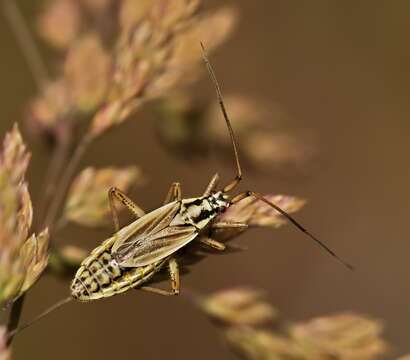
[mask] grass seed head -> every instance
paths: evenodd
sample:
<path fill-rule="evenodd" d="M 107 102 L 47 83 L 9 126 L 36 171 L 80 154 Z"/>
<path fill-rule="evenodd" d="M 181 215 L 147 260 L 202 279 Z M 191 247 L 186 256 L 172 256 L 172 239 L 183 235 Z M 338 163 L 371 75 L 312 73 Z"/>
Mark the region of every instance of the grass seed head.
<path fill-rule="evenodd" d="M 120 20 L 122 24 L 122 28 L 114 58 L 114 70 L 111 87 L 105 106 L 97 113 L 92 122 L 90 131 L 93 136 L 97 136 L 111 127 L 124 121 L 127 117 L 138 109 L 145 101 L 162 96 L 173 88 L 184 85 L 189 78 L 198 71 L 198 66 L 202 61 L 199 42 L 207 38 L 207 30 L 212 24 L 215 35 L 209 42 L 211 48 L 224 40 L 230 32 L 233 14 L 226 12 L 214 14 L 205 14 L 201 17 L 195 14 L 200 1 L 186 0 L 171 1 L 159 0 L 148 3 L 144 1 L 141 6 L 126 0 L 120 13 Z"/>
<path fill-rule="evenodd" d="M 296 324 L 290 327 L 290 335 L 294 341 L 299 346 L 301 351 L 306 359 L 327 359 L 332 358 L 348 360 L 359 360 L 373 359 L 385 353 L 387 349 L 387 344 L 379 338 L 383 327 L 380 322 L 362 315 L 358 315 L 353 313 L 341 313 L 339 314 L 315 318 L 307 322 Z"/>
<path fill-rule="evenodd" d="M 142 179 L 140 170 L 136 166 L 131 166 L 126 168 L 111 168 L 97 169 L 89 167 L 82 171 L 75 179 L 70 189 L 64 211 L 64 217 L 68 220 L 82 225 L 94 227 L 106 224 L 109 217 L 110 212 L 108 196 L 107 190 L 113 186 L 117 187 L 125 191 Z"/>
<path fill-rule="evenodd" d="M 30 157 L 17 126 L 15 124 L 12 131 L 6 134 L 0 156 L 0 304 L 8 303 L 16 299 L 36 281 L 47 263 L 48 233 L 46 229 L 39 235 L 32 234 L 29 238 L 29 232 L 32 224 L 33 214 L 32 204 L 25 177 Z"/>
<path fill-rule="evenodd" d="M 64 77 L 70 94 L 76 107 L 79 111 L 88 113 L 93 111 L 100 105 L 103 100 L 107 90 L 109 82 L 109 75 L 111 71 L 111 57 L 104 48 L 97 33 L 90 33 L 83 36 L 69 49 L 64 66 Z"/>
<path fill-rule="evenodd" d="M 235 288 L 233 289 L 225 290 L 204 298 L 200 302 L 200 308 L 208 315 L 217 320 L 229 325 L 259 325 L 272 320 L 275 316 L 276 312 L 272 306 L 263 300 L 263 296 L 260 292 L 246 288 Z"/>
<path fill-rule="evenodd" d="M 298 352 L 297 348 L 285 337 L 268 330 L 260 330 L 249 327 L 234 327 L 224 330 L 224 336 L 229 345 L 237 352 L 238 352 L 247 359 L 254 360 L 300 360 L 304 359 Z"/>
<path fill-rule="evenodd" d="M 51 46 L 59 50 L 66 50 L 79 35 L 83 21 L 83 17 L 77 2 L 70 0 L 59 0 L 50 2 L 38 19 L 37 26 L 39 35 Z"/>

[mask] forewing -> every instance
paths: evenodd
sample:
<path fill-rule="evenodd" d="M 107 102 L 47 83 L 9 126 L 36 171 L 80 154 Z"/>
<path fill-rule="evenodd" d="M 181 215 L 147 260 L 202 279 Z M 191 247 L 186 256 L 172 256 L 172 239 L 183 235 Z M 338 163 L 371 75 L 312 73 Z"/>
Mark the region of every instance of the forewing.
<path fill-rule="evenodd" d="M 113 255 L 121 267 L 135 267 L 144 266 L 160 260 L 170 255 L 194 239 L 198 234 L 198 230 L 192 226 L 174 226 L 172 227 L 167 227 L 154 234 L 150 235 L 147 237 L 140 238 L 135 241 L 121 245 Z"/>
<path fill-rule="evenodd" d="M 116 254 L 119 248 L 130 245 L 143 239 L 155 234 L 167 227 L 174 217 L 180 208 L 180 202 L 174 201 L 159 208 L 143 216 L 129 225 L 121 229 L 114 235 L 116 238 L 111 251 Z"/>

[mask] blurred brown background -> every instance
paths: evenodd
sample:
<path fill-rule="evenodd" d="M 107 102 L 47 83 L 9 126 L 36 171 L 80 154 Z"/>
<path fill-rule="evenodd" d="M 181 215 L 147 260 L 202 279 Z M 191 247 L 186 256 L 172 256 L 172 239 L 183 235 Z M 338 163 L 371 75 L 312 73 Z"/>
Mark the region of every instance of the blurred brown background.
<path fill-rule="evenodd" d="M 318 154 L 307 169 L 265 175 L 247 172 L 243 187 L 267 192 L 291 194 L 307 198 L 310 204 L 296 217 L 358 268 L 355 273 L 349 272 L 290 226 L 276 230 L 262 229 L 248 232 L 235 242 L 248 246 L 250 250 L 226 256 L 212 256 L 193 267 L 191 273 L 182 278 L 182 286 L 205 293 L 237 285 L 249 285 L 266 290 L 269 298 L 287 319 L 301 319 L 328 313 L 349 310 L 365 313 L 385 321 L 385 337 L 393 345 L 391 357 L 410 351 L 408 339 L 410 314 L 409 301 L 408 260 L 410 249 L 408 222 L 410 173 L 408 163 L 408 140 L 410 109 L 409 65 L 410 49 L 408 42 L 410 3 L 405 1 L 305 1 L 226 1 L 236 6 L 241 14 L 241 20 L 232 40 L 222 47 L 212 59 L 225 92 L 237 91 L 280 104 L 289 116 L 287 127 L 296 131 L 307 131 L 315 136 Z M 213 326 L 183 297 L 167 298 L 144 293 L 130 292 L 124 295 L 89 304 L 73 303 L 51 315 L 15 338 L 14 359 L 122 358 L 127 359 L 184 359 L 235 358 L 221 343 Z M 215 153 L 200 162 L 183 162 L 172 157 L 160 145 L 153 130 L 152 113 L 145 110 L 140 119 L 132 119 L 97 141 L 81 163 L 97 166 L 139 164 L 148 178 L 147 186 L 137 191 L 139 203 L 147 210 L 159 206 L 171 181 L 181 181 L 185 195 L 196 195 L 203 189 L 211 175 L 218 170 L 227 180 L 234 170 Z M 0 83 L 1 113 L 0 129 L 2 135 L 15 121 L 22 122 L 26 103 L 36 90 L 26 64 L 5 20 L 1 17 L 0 26 L 1 49 Z M 46 275 L 28 295 L 23 317 L 29 319 L 55 301 L 67 295 L 69 283 L 64 284 Z M 30 141 L 33 157 L 30 168 L 31 191 L 38 195 L 47 159 L 46 150 L 41 144 Z M 79 244 L 91 249 L 108 234 L 103 231 L 97 232 L 73 226 L 63 234 L 62 242 Z M 18 1 L 25 14 L 31 19 L 36 9 L 34 3 Z M 203 78 L 197 90 L 212 95 L 210 80 Z M 210 5 L 220 5 L 219 1 L 209 1 Z"/>

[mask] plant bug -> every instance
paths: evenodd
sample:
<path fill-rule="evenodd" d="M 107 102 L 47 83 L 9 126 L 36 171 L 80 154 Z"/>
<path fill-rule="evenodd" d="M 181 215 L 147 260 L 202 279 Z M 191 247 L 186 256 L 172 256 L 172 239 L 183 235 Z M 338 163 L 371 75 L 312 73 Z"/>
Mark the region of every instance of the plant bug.
<path fill-rule="evenodd" d="M 243 223 L 223 223 L 215 221 L 216 217 L 228 207 L 250 196 L 264 202 L 283 215 L 286 219 L 349 269 L 353 270 L 352 266 L 341 259 L 328 247 L 283 210 L 255 191 L 247 191 L 239 194 L 230 199 L 229 193 L 242 181 L 242 174 L 236 142 L 219 86 L 212 67 L 207 57 L 203 44 L 201 43 L 205 64 L 216 90 L 217 98 L 232 142 L 237 174 L 229 184 L 217 191 L 219 176 L 215 173 L 202 196 L 196 198 L 182 199 L 180 183 L 172 184 L 166 196 L 163 206 L 147 214 L 119 189 L 111 188 L 108 195 L 115 229 L 114 235 L 95 248 L 81 264 L 71 284 L 71 296 L 61 300 L 27 323 L 7 333 L 9 339 L 22 330 L 28 327 L 51 312 L 74 299 L 81 301 L 89 301 L 112 296 L 134 288 L 164 295 L 177 295 L 180 290 L 179 270 L 176 256 L 179 250 L 193 241 L 197 241 L 222 252 L 226 246 L 222 243 L 204 236 L 204 230 L 209 227 L 214 228 L 242 228 L 248 225 Z M 149 279 L 167 265 L 170 267 L 171 291 L 145 286 Z M 138 219 L 121 229 L 114 201 L 119 200 Z"/>
<path fill-rule="evenodd" d="M 88 301 L 112 296 L 134 288 L 165 295 L 177 295 L 180 290 L 179 272 L 176 257 L 179 250 L 193 241 L 198 241 L 217 250 L 225 250 L 225 245 L 215 240 L 204 236 L 204 230 L 209 228 L 247 227 L 242 223 L 215 223 L 215 218 L 228 207 L 247 197 L 252 196 L 272 207 L 339 261 L 352 270 L 351 265 L 343 261 L 328 247 L 303 227 L 291 216 L 256 192 L 252 191 L 244 192 L 231 198 L 228 194 L 242 181 L 242 172 L 235 138 L 223 100 L 220 88 L 202 42 L 201 44 L 204 60 L 216 90 L 218 100 L 232 143 L 236 165 L 237 174 L 233 180 L 220 190 L 216 190 L 219 178 L 217 174 L 213 176 L 202 196 L 194 198 L 182 199 L 180 183 L 173 183 L 166 197 L 163 206 L 147 214 L 122 192 L 114 187 L 109 190 L 109 197 L 115 230 L 114 235 L 97 247 L 91 253 L 82 263 L 76 274 L 71 286 L 71 297 L 81 301 Z M 166 265 L 170 267 L 171 291 L 145 286 L 146 282 Z M 125 227 L 120 228 L 114 200 L 120 201 L 136 217 L 135 221 Z"/>

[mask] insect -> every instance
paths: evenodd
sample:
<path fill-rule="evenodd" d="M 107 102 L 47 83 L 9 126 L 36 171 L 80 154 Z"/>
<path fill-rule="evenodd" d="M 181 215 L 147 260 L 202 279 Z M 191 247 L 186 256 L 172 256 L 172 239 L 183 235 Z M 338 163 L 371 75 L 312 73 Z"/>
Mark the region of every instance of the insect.
<path fill-rule="evenodd" d="M 186 199 L 182 199 L 180 183 L 173 183 L 162 206 L 147 214 L 126 195 L 118 189 L 112 187 L 108 192 L 115 230 L 114 235 L 95 248 L 82 263 L 75 276 L 71 286 L 71 297 L 81 301 L 88 301 L 112 296 L 134 288 L 164 295 L 177 295 L 180 290 L 180 283 L 177 256 L 179 250 L 194 241 L 198 241 L 210 247 L 221 251 L 225 249 L 224 244 L 205 236 L 205 229 L 248 227 L 243 223 L 223 223 L 215 221 L 216 217 L 228 207 L 247 197 L 252 196 L 266 203 L 284 216 L 293 224 L 346 266 L 351 267 L 283 210 L 254 191 L 243 192 L 231 198 L 229 194 L 242 180 L 242 172 L 236 142 L 221 92 L 212 67 L 206 55 L 205 47 L 201 44 L 205 63 L 216 90 L 217 97 L 232 143 L 237 173 L 234 179 L 220 190 L 217 190 L 219 178 L 217 174 L 213 176 L 204 193 L 199 197 Z M 170 269 L 171 291 L 146 286 L 147 282 L 158 272 L 166 266 Z M 117 211 L 114 204 L 116 200 L 120 202 L 136 217 L 135 221 L 120 229 Z"/>

